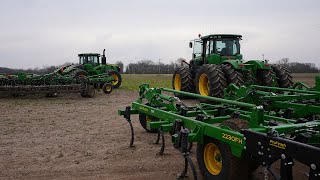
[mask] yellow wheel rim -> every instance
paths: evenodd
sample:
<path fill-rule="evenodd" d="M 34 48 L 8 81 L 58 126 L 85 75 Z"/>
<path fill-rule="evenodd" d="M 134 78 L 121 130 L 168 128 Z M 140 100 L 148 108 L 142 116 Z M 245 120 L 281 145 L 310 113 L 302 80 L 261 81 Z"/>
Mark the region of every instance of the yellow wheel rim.
<path fill-rule="evenodd" d="M 152 121 L 149 115 L 146 115 L 146 122 L 151 122 Z"/>
<path fill-rule="evenodd" d="M 221 154 L 219 149 L 216 145 L 212 143 L 208 143 L 205 147 L 204 152 L 204 162 L 207 169 L 212 175 L 217 175 L 221 172 L 222 168 L 222 159 Z"/>
<path fill-rule="evenodd" d="M 110 75 L 115 79 L 112 83 L 113 85 L 117 85 L 119 80 L 119 77 L 115 74 Z"/>
<path fill-rule="evenodd" d="M 174 88 L 175 90 L 179 90 L 180 92 L 181 88 L 181 78 L 179 74 L 176 74 L 174 80 Z"/>
<path fill-rule="evenodd" d="M 106 90 L 109 92 L 112 90 L 111 86 L 106 86 Z"/>
<path fill-rule="evenodd" d="M 204 74 L 200 74 L 202 75 L 200 76 L 198 85 L 199 87 L 199 91 L 200 95 L 207 96 L 209 95 L 209 82 L 208 77 L 207 75 L 203 73 Z"/>

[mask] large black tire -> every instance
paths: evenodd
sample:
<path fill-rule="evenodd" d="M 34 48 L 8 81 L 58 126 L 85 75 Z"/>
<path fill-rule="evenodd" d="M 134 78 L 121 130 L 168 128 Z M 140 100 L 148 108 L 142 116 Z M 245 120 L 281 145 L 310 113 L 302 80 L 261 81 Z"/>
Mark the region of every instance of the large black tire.
<path fill-rule="evenodd" d="M 104 83 L 102 87 L 102 91 L 103 90 L 105 94 L 110 94 L 111 93 L 113 89 L 113 85 L 110 83 Z"/>
<path fill-rule="evenodd" d="M 264 69 L 258 69 L 257 72 L 257 76 L 256 74 L 257 80 L 259 85 L 264 86 L 272 86 L 273 84 L 273 72 L 272 70 Z"/>
<path fill-rule="evenodd" d="M 143 114 L 139 114 L 139 120 L 142 127 L 149 133 L 157 133 L 158 131 L 158 129 L 150 129 L 152 130 L 147 129 L 147 122 L 152 121 L 150 122 L 159 121 L 159 119 L 155 117 L 148 115 Z"/>
<path fill-rule="evenodd" d="M 94 87 L 95 86 L 89 85 L 88 85 L 85 93 L 85 97 L 92 98 L 95 96 L 96 91 Z"/>
<path fill-rule="evenodd" d="M 204 64 L 206 65 L 201 66 L 196 76 L 196 89 L 197 93 L 204 96 L 223 97 L 224 90 L 227 86 L 227 81 L 224 74 L 219 65 L 208 64 Z"/>
<path fill-rule="evenodd" d="M 233 84 L 239 87 L 243 85 L 244 85 L 244 79 L 242 73 L 236 70 L 235 69 L 231 64 L 223 64 L 222 66 L 222 70 L 224 73 L 228 83 L 228 85 L 231 84 Z"/>
<path fill-rule="evenodd" d="M 294 82 L 293 84 L 293 79 L 290 72 L 285 66 L 279 65 L 273 65 L 272 67 L 273 71 L 275 74 L 277 79 L 277 83 L 279 87 L 284 88 L 288 88 L 292 86 L 293 86 Z"/>
<path fill-rule="evenodd" d="M 249 164 L 250 164 L 247 158 L 242 157 L 240 158 L 233 156 L 231 151 L 230 146 L 215 139 L 209 137 L 205 137 L 203 144 L 197 144 L 197 159 L 200 171 L 204 178 L 205 179 L 230 180 L 235 180 L 233 179 L 242 180 L 247 180 L 249 176 L 250 171 Z M 227 120 L 222 123 L 222 125 L 227 126 L 236 131 L 240 131 L 240 129 L 246 128 L 248 124 L 246 124 L 240 119 L 241 123 L 237 122 L 239 120 Z"/>
<path fill-rule="evenodd" d="M 112 82 L 113 87 L 115 88 L 119 88 L 122 82 L 122 78 L 120 73 L 116 71 L 112 70 L 113 71 L 108 71 L 108 75 L 112 76 L 112 77 L 116 80 Z"/>
<path fill-rule="evenodd" d="M 194 86 L 189 69 L 189 68 L 181 66 L 182 67 L 177 67 L 174 72 L 172 80 L 172 86 L 174 90 L 189 92 L 194 92 Z M 175 93 L 175 96 L 180 97 L 184 97 L 178 93 Z"/>

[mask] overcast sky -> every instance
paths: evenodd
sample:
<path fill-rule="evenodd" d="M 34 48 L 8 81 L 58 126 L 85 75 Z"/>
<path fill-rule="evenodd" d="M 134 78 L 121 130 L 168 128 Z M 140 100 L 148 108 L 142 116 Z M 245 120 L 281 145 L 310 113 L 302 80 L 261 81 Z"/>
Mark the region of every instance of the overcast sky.
<path fill-rule="evenodd" d="M 319 58 L 320 46 L 320 0 L 235 0 L 231 1 L 227 0 L 190 1 L 186 0 L 116 0 L 112 1 L 102 0 L 0 0 L 0 67 L 26 68 L 41 67 L 48 65 L 58 65 L 67 62 L 78 62 L 77 54 L 83 52 L 101 52 L 105 47 L 107 51 L 107 61 L 113 63 L 119 59 L 126 64 L 143 59 L 150 59 L 156 61 L 168 62 L 173 61 L 180 57 L 190 60 L 192 51 L 188 46 L 189 40 L 196 38 L 199 33 L 203 35 L 211 33 L 234 33 L 243 35 L 242 46 L 242 53 L 245 59 L 261 59 L 264 53 L 266 58 L 275 61 L 287 56 L 293 61 L 313 62 L 320 66 Z"/>

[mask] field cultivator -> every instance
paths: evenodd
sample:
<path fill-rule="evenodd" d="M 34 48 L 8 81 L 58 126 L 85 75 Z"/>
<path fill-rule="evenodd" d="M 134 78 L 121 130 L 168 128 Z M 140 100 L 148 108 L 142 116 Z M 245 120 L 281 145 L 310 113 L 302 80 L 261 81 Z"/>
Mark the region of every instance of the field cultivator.
<path fill-rule="evenodd" d="M 71 75 L 65 75 L 63 76 L 57 73 L 51 73 L 43 75 L 30 74 L 26 73 L 19 73 L 12 75 L 4 74 L 0 74 L 0 93 L 11 94 L 14 96 L 24 95 L 29 93 L 34 94 L 44 93 L 49 97 L 55 96 L 59 93 L 80 93 L 82 97 L 89 97 L 91 98 L 95 96 L 95 89 L 102 90 L 107 94 L 111 92 L 113 87 L 111 83 L 114 79 L 110 76 L 106 74 L 95 75 L 91 76 L 84 77 Z"/>
<path fill-rule="evenodd" d="M 225 89 L 224 98 L 218 98 L 164 88 L 152 88 L 146 84 L 140 85 L 139 98 L 124 110 L 119 110 L 118 114 L 124 116 L 129 123 L 132 132 L 130 146 L 133 146 L 134 134 L 131 119 L 131 114 L 139 114 L 139 119 L 142 126 L 147 132 L 158 132 L 157 143 L 162 137 L 162 146 L 159 154 L 163 154 L 165 148 L 164 133 L 169 132 L 172 136 L 173 145 L 182 153 L 185 159 L 185 167 L 179 178 L 186 176 L 189 164 L 192 170 L 194 179 L 197 179 L 196 169 L 189 155 L 193 142 L 197 142 L 197 160 L 201 174 L 207 179 L 245 179 L 261 165 L 264 169 L 264 175 L 266 179 L 270 173 L 275 179 L 293 179 L 293 166 L 298 161 L 310 168 L 306 173 L 306 179 L 320 179 L 320 122 L 319 118 L 320 112 L 320 78 L 316 77 L 316 87 L 311 88 L 301 83 L 296 84 L 291 88 L 284 88 L 253 85 L 237 87 L 232 84 Z M 180 94 L 184 97 L 190 97 L 204 99 L 211 102 L 188 105 L 175 96 L 169 96 L 169 93 Z M 272 165 L 277 161 L 281 161 L 280 172 L 276 172 Z"/>

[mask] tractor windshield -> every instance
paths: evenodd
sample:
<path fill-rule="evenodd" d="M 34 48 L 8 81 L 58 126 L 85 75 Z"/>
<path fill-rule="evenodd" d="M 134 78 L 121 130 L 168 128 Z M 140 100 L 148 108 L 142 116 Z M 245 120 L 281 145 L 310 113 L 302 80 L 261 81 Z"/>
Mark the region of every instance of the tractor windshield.
<path fill-rule="evenodd" d="M 88 56 L 88 63 L 95 65 L 98 65 L 99 64 L 98 57 L 96 56 Z"/>
<path fill-rule="evenodd" d="M 216 53 L 221 55 L 222 56 L 233 56 L 239 54 L 240 54 L 240 46 L 239 39 L 231 39 L 227 38 L 225 39 L 218 39 L 216 40 L 215 51 Z"/>
<path fill-rule="evenodd" d="M 85 56 L 80 56 L 79 59 L 79 64 L 83 64 L 82 65 L 86 64 L 99 65 L 99 57 L 97 56 L 83 55 Z"/>

